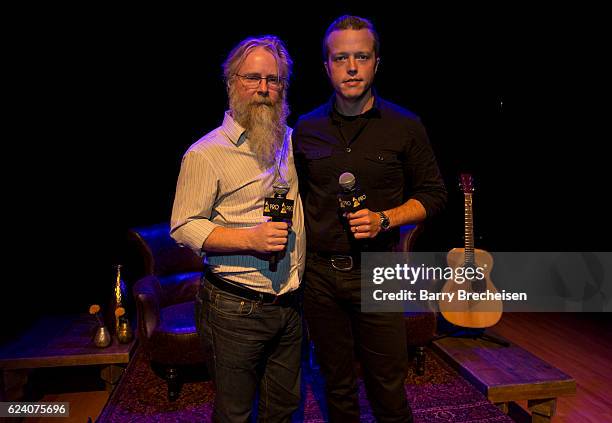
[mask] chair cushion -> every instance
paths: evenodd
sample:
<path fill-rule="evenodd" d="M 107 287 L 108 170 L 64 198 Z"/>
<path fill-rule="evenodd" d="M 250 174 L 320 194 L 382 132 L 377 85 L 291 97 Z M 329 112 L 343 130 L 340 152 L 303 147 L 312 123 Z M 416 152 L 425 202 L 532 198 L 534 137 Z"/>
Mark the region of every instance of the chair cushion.
<path fill-rule="evenodd" d="M 173 334 L 183 334 L 194 333 L 196 332 L 195 321 L 195 301 L 189 301 L 164 307 L 160 311 L 160 323 L 156 329 L 159 332 Z"/>

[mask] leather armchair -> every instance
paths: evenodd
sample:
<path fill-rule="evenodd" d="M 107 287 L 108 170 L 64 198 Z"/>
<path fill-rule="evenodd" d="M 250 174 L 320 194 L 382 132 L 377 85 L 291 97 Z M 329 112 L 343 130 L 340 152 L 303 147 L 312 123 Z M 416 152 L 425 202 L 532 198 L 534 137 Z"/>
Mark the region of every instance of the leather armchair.
<path fill-rule="evenodd" d="M 134 228 L 129 231 L 129 243 L 137 250 L 144 276 L 133 285 L 133 292 L 137 315 L 137 331 L 139 339 L 154 368 L 161 367 L 163 376 L 168 383 L 168 400 L 173 401 L 178 398 L 182 378 L 181 371 L 187 366 L 203 365 L 207 360 L 196 330 L 195 313 L 195 299 L 203 269 L 202 259 L 189 249 L 178 246 L 169 235 L 169 225 L 164 223 L 144 228 Z"/>

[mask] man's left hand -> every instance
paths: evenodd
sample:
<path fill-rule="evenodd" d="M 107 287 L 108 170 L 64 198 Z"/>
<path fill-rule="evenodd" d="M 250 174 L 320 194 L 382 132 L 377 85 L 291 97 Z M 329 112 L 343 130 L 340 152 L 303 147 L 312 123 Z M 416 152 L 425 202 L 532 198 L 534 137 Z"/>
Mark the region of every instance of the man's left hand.
<path fill-rule="evenodd" d="M 354 234 L 355 239 L 375 238 L 381 230 L 380 223 L 380 217 L 377 213 L 373 212 L 368 209 L 363 209 L 353 213 L 347 213 L 345 216 L 347 217 L 351 232 Z"/>

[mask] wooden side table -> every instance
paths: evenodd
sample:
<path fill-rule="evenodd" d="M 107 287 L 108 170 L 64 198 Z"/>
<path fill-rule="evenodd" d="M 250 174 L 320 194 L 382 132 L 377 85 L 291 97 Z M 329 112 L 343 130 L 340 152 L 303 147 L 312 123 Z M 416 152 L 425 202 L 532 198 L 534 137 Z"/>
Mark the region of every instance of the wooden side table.
<path fill-rule="evenodd" d="M 541 423 L 550 422 L 555 412 L 556 398 L 560 396 L 576 394 L 576 381 L 558 369 L 519 347 L 513 344 L 507 347 L 479 339 L 449 337 L 434 341 L 433 345 L 461 375 L 469 381 L 504 412 L 508 413 L 508 402 L 527 399 L 533 423 Z"/>
<path fill-rule="evenodd" d="M 137 343 L 136 339 L 127 344 L 120 344 L 115 336 L 111 345 L 105 348 L 98 348 L 93 343 L 93 337 L 97 327 L 95 319 L 87 313 L 76 315 L 50 316 L 42 318 L 15 340 L 0 346 L 0 375 L 3 388 L 0 393 L 3 401 L 16 400 L 21 396 L 30 369 L 46 367 L 102 365 L 101 377 L 105 382 L 106 388 L 109 392 L 114 388 L 129 361 Z"/>

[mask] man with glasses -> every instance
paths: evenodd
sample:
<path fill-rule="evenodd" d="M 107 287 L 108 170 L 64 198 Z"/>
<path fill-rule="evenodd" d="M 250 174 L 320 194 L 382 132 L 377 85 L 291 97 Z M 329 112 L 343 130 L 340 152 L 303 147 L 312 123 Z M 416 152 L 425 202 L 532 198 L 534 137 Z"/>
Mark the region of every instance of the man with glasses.
<path fill-rule="evenodd" d="M 305 213 L 308 248 L 305 276 L 304 309 L 306 319 L 325 380 L 326 393 L 330 422 L 359 422 L 358 392 L 354 364 L 354 351 L 358 350 L 366 389 L 377 422 L 409 422 L 413 419 L 405 396 L 404 384 L 407 368 L 407 350 L 403 317 L 400 313 L 362 313 L 360 297 L 360 260 L 362 251 L 384 252 L 392 250 L 399 239 L 399 226 L 419 222 L 439 212 L 446 200 L 446 191 L 424 128 L 417 117 L 409 111 L 382 99 L 373 91 L 372 86 L 380 60 L 378 35 L 369 20 L 351 16 L 343 16 L 333 22 L 326 32 L 323 45 L 324 65 L 335 93 L 329 102 L 300 118 L 294 130 L 295 156 Z M 351 172 L 367 197 L 367 208 L 348 214 L 341 213 L 338 206 L 339 176 L 345 172 Z"/>
<path fill-rule="evenodd" d="M 292 158 L 291 131 L 286 124 L 288 109 L 286 101 L 287 82 L 291 71 L 291 60 L 283 43 L 274 36 L 245 39 L 233 49 L 224 64 L 224 76 L 229 97 L 230 110 L 225 113 L 222 125 L 191 146 L 183 157 L 171 219 L 171 235 L 178 242 L 189 247 L 205 258 L 206 270 L 196 302 L 196 320 L 209 360 L 209 369 L 215 381 L 216 393 L 213 418 L 215 422 L 250 422 L 253 403 L 259 390 L 258 416 L 261 422 L 288 422 L 300 399 L 300 350 L 302 335 L 298 290 L 303 267 L 305 250 L 302 208 L 298 192 L 297 177 Z M 274 187 L 284 187 L 287 199 L 294 199 L 293 221 L 269 221 L 264 216 L 264 198 L 272 196 Z M 273 272 L 269 260 L 273 255 L 279 258 Z"/>

